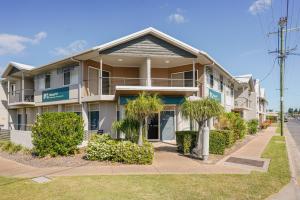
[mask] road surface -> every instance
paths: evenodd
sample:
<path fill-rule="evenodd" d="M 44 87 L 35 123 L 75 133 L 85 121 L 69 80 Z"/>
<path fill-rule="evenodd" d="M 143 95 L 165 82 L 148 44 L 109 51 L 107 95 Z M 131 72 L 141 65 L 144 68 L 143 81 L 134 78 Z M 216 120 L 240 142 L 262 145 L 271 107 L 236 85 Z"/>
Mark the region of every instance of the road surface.
<path fill-rule="evenodd" d="M 294 119 L 290 119 L 286 124 L 290 133 L 292 136 L 296 144 L 299 151 L 300 151 L 300 120 Z"/>

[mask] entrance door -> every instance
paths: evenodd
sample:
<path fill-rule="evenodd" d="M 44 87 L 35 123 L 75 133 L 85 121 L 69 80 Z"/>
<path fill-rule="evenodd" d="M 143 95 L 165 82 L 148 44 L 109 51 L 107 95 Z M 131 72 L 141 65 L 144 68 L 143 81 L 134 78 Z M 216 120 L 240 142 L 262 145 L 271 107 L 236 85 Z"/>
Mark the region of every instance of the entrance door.
<path fill-rule="evenodd" d="M 22 119 L 22 115 L 20 114 L 18 114 L 17 117 L 17 130 L 21 130 Z"/>
<path fill-rule="evenodd" d="M 175 112 L 173 111 L 162 111 L 160 115 L 160 129 L 161 139 L 164 140 L 175 140 L 175 131 L 174 122 L 175 122 L 174 118 Z"/>
<path fill-rule="evenodd" d="M 89 114 L 90 130 L 99 130 L 99 111 L 90 111 Z"/>
<path fill-rule="evenodd" d="M 148 119 L 148 139 L 151 140 L 158 140 L 159 138 L 159 131 L 158 116 L 159 116 L 157 112 L 153 117 Z"/>

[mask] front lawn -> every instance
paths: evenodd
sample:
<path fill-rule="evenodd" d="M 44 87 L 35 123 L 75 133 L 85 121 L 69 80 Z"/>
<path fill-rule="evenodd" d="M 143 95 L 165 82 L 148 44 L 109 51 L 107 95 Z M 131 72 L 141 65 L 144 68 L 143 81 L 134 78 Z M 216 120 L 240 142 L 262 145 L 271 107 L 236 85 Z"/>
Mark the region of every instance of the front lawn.
<path fill-rule="evenodd" d="M 97 176 L 75 177 L 58 177 L 49 183 L 43 184 L 34 183 L 30 180 L 7 178 L 0 178 L 0 199 L 31 199 L 29 200 L 39 199 L 113 199 L 189 199 L 263 199 L 276 192 L 290 181 L 290 177 L 287 154 L 285 143 L 275 141 L 284 141 L 284 137 L 278 136 L 274 136 L 263 154 L 263 158 L 271 158 L 269 170 L 267 173 L 258 172 L 254 172 L 249 175 L 141 175 L 119 176 Z"/>

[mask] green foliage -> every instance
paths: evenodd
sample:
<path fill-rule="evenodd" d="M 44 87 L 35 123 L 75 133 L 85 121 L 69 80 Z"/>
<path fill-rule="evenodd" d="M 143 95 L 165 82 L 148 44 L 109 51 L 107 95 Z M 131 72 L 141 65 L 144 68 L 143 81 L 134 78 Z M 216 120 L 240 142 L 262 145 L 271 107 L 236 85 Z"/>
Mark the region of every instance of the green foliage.
<path fill-rule="evenodd" d="M 142 147 L 130 141 L 126 141 L 114 140 L 107 134 L 102 135 L 94 135 L 88 144 L 86 158 L 89 160 L 110 161 L 131 164 L 151 164 L 154 156 L 154 150 L 152 144 L 146 141 L 144 143 Z"/>
<path fill-rule="evenodd" d="M 210 139 L 209 144 L 209 149 L 210 153 L 215 154 L 224 154 L 227 142 L 228 140 L 228 143 L 232 142 L 233 137 L 233 133 L 232 131 L 220 130 L 211 130 L 209 135 Z M 195 131 L 177 131 L 176 134 L 176 140 L 179 152 L 181 152 L 185 154 L 189 154 L 195 146 L 196 144 L 196 138 L 197 132 Z"/>
<path fill-rule="evenodd" d="M 23 150 L 24 149 L 24 150 L 27 148 L 23 148 L 21 145 L 14 144 L 13 142 L 7 141 L 0 141 L 0 149 L 3 151 L 7 152 L 11 154 L 19 152 Z"/>
<path fill-rule="evenodd" d="M 125 135 L 125 139 L 133 142 L 137 142 L 138 138 L 138 136 L 139 122 L 135 120 L 129 118 L 125 118 L 125 119 L 118 121 L 114 121 L 112 126 L 113 130 L 120 132 L 123 132 Z"/>
<path fill-rule="evenodd" d="M 256 119 L 251 119 L 253 120 L 249 120 L 247 123 L 248 129 L 248 133 L 251 134 L 256 134 L 258 130 L 258 120 Z"/>
<path fill-rule="evenodd" d="M 161 101 L 156 94 L 152 95 L 152 96 L 143 92 L 144 93 L 139 94 L 139 95 L 136 99 L 129 101 L 127 105 L 126 106 L 126 117 L 133 120 L 140 121 L 144 121 L 146 117 L 150 117 L 154 114 L 162 110 L 163 109 L 163 105 L 161 102 Z"/>
<path fill-rule="evenodd" d="M 245 121 L 239 114 L 233 112 L 229 112 L 227 113 L 223 113 L 219 118 L 219 124 L 217 125 L 218 129 L 225 130 L 231 130 L 233 131 L 235 136 L 235 140 L 241 139 L 244 138 L 244 137 L 247 132 L 247 125 Z"/>
<path fill-rule="evenodd" d="M 140 122 L 139 123 L 139 127 L 138 142 L 139 146 L 143 146 L 142 130 L 144 129 L 145 131 L 146 127 L 146 123 L 144 123 L 147 118 L 152 117 L 155 113 L 160 112 L 163 108 L 163 104 L 162 104 L 160 99 L 156 94 L 152 95 L 147 94 L 144 92 L 139 94 L 139 95 L 136 99 L 129 101 L 127 105 L 126 106 L 126 118 Z"/>
<path fill-rule="evenodd" d="M 83 126 L 83 121 L 81 117 L 74 113 L 68 112 L 55 112 L 51 113 L 44 113 L 38 117 L 36 122 L 32 128 L 34 149 L 33 150 L 35 154 L 41 157 L 48 155 L 54 156 L 61 155 L 65 156 L 66 155 L 74 154 L 77 149 L 77 145 L 78 145 L 82 142 L 83 138 L 84 131 Z"/>
<path fill-rule="evenodd" d="M 219 116 L 224 110 L 224 109 L 220 103 L 213 99 L 209 98 L 205 98 L 203 99 L 191 101 L 187 99 L 185 101 L 182 105 L 181 107 L 182 115 L 187 119 L 191 118 L 191 119 L 196 121 L 199 123 L 203 123 L 210 118 Z"/>
<path fill-rule="evenodd" d="M 232 146 L 236 141 L 236 137 L 235 133 L 231 130 L 212 130 L 212 132 L 217 132 L 222 133 L 225 137 L 225 147 L 228 148 Z"/>
<path fill-rule="evenodd" d="M 195 148 L 196 138 L 197 132 L 195 131 L 177 131 L 176 134 L 176 141 L 178 148 L 178 150 L 184 154 L 189 154 L 194 146 Z"/>
<path fill-rule="evenodd" d="M 211 130 L 210 133 L 210 142 L 209 149 L 210 153 L 214 154 L 218 154 L 223 155 L 225 151 L 226 145 L 226 134 L 225 134 L 221 131 L 215 130 Z"/>

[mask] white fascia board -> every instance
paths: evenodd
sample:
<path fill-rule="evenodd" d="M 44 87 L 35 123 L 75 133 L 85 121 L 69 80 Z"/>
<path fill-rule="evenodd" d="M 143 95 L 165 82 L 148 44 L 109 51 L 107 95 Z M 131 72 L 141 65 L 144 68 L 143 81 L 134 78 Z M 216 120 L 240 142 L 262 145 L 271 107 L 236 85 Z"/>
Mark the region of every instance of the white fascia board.
<path fill-rule="evenodd" d="M 198 88 L 196 87 L 165 87 L 147 86 L 116 86 L 116 90 L 123 91 L 137 91 L 141 90 L 148 91 L 176 91 L 180 92 L 182 91 L 193 92 L 197 92 L 198 90 Z"/>

